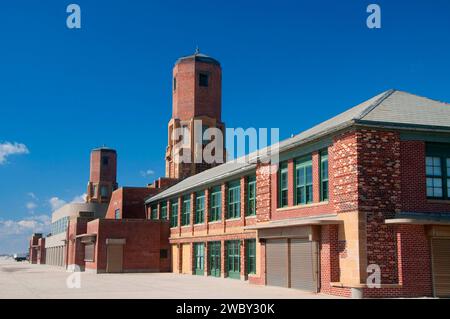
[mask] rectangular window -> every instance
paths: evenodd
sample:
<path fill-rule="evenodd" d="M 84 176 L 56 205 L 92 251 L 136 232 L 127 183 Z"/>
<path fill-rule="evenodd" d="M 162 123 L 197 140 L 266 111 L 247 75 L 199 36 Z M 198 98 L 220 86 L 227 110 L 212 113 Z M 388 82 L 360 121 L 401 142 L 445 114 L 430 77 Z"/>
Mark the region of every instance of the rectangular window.
<path fill-rule="evenodd" d="M 121 218 L 120 213 L 120 209 L 116 209 L 115 212 L 115 219 L 120 219 Z"/>
<path fill-rule="evenodd" d="M 173 89 L 175 92 L 177 85 L 177 81 L 175 76 L 173 79 Z"/>
<path fill-rule="evenodd" d="M 240 278 L 240 241 L 238 240 L 232 240 L 226 242 L 227 261 L 226 264 L 227 274 L 229 278 L 241 279 Z"/>
<path fill-rule="evenodd" d="M 85 254 L 84 261 L 91 262 L 95 261 L 94 260 L 95 250 L 95 245 L 92 243 L 88 244 L 85 244 Z"/>
<path fill-rule="evenodd" d="M 256 176 L 249 176 L 248 179 L 248 190 L 247 194 L 248 198 L 248 203 L 246 215 L 249 216 L 256 215 Z"/>
<path fill-rule="evenodd" d="M 190 197 L 191 196 L 188 195 L 184 196 L 182 206 L 182 219 L 181 224 L 183 226 L 185 226 L 190 224 L 190 214 L 191 202 Z"/>
<path fill-rule="evenodd" d="M 256 240 L 254 239 L 248 239 L 250 240 L 246 240 L 247 251 L 246 251 L 247 271 L 248 274 L 256 274 Z"/>
<path fill-rule="evenodd" d="M 446 167 L 447 183 L 447 198 L 450 198 L 450 158 L 446 158 Z"/>
<path fill-rule="evenodd" d="M 101 196 L 103 197 L 107 197 L 109 196 L 108 187 L 106 186 L 101 186 Z"/>
<path fill-rule="evenodd" d="M 441 159 L 440 157 L 436 157 L 426 156 L 426 179 L 427 193 L 427 197 L 441 198 L 444 197 L 442 172 Z"/>
<path fill-rule="evenodd" d="M 211 189 L 210 200 L 210 221 L 217 221 L 221 220 L 221 211 L 222 207 L 221 206 L 222 202 L 221 193 L 221 188 L 222 187 L 218 186 Z"/>
<path fill-rule="evenodd" d="M 450 199 L 450 144 L 443 144 L 431 143 L 427 144 L 426 153 L 427 155 L 425 160 L 426 168 L 426 194 L 428 198 L 443 199 Z"/>
<path fill-rule="evenodd" d="M 177 227 L 178 225 L 178 202 L 177 200 L 173 200 L 171 203 L 171 208 L 170 225 L 172 227 Z"/>
<path fill-rule="evenodd" d="M 216 241 L 214 242 L 209 242 L 208 250 L 209 258 L 209 264 L 210 274 L 211 276 L 220 277 L 221 269 L 221 243 L 220 241 Z"/>
<path fill-rule="evenodd" d="M 321 156 L 320 174 L 321 182 L 320 187 L 321 185 L 321 201 L 327 201 L 329 197 L 328 197 L 329 192 L 328 173 L 328 156 L 327 152 L 322 152 L 320 158 Z"/>
<path fill-rule="evenodd" d="M 98 187 L 97 185 L 93 185 L 92 190 L 92 197 L 95 198 L 97 197 L 97 191 Z"/>
<path fill-rule="evenodd" d="M 296 161 L 295 166 L 295 205 L 311 203 L 313 200 L 312 174 L 312 162 L 310 158 L 302 159 Z"/>
<path fill-rule="evenodd" d="M 279 183 L 279 193 L 278 206 L 279 208 L 286 207 L 288 204 L 288 170 L 287 163 L 282 163 L 280 164 L 279 173 L 279 179 L 278 177 Z"/>
<path fill-rule="evenodd" d="M 160 213 L 160 219 L 165 220 L 167 220 L 167 202 L 162 202 L 160 207 L 161 207 L 160 210 L 161 210 Z"/>
<path fill-rule="evenodd" d="M 199 86 L 202 87 L 208 87 L 208 75 L 204 73 L 199 73 Z"/>
<path fill-rule="evenodd" d="M 228 204 L 227 217 L 228 219 L 235 218 L 239 218 L 240 216 L 240 182 L 239 180 L 234 182 L 230 182 L 228 185 Z"/>
<path fill-rule="evenodd" d="M 107 156 L 103 156 L 102 159 L 102 164 L 103 166 L 107 166 L 109 162 L 109 158 Z"/>
<path fill-rule="evenodd" d="M 194 243 L 194 270 L 196 275 L 203 275 L 204 273 L 204 262 L 205 258 L 204 253 L 204 244 L 202 243 Z"/>
<path fill-rule="evenodd" d="M 205 200 L 205 196 L 204 192 L 200 192 L 196 194 L 195 221 L 196 224 L 199 224 L 204 223 Z"/>
<path fill-rule="evenodd" d="M 151 207 L 151 214 L 150 219 L 155 220 L 157 219 L 157 206 L 155 205 Z"/>

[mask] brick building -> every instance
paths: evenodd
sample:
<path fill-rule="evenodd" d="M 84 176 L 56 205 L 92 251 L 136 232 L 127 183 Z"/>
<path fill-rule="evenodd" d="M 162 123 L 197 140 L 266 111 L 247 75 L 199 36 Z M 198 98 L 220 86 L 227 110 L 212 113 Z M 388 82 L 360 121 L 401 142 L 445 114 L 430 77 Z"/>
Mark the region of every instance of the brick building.
<path fill-rule="evenodd" d="M 153 219 L 164 219 L 170 221 L 171 269 L 175 273 L 233 278 L 247 280 L 251 283 L 272 285 L 350 297 L 393 297 L 450 296 L 450 105 L 397 90 L 390 90 L 374 97 L 294 137 L 278 143 L 280 162 L 268 164 L 256 154 L 251 154 L 246 161 L 232 161 L 188 177 L 146 201 L 148 216 Z M 202 81 L 198 73 L 196 81 Z"/>
<path fill-rule="evenodd" d="M 197 52 L 176 62 L 173 72 L 173 107 L 168 129 L 168 146 L 166 152 L 166 175 L 147 187 L 131 188 L 117 188 L 115 173 L 97 173 L 102 156 L 91 157 L 91 181 L 88 187 L 88 202 L 109 204 L 105 218 L 81 217 L 69 222 L 67 234 L 68 263 L 93 272 L 161 271 L 244 280 L 252 284 L 271 285 L 349 297 L 395 297 L 450 296 L 450 105 L 397 90 L 386 91 L 312 128 L 279 143 L 270 149 L 280 155 L 267 162 L 268 156 L 254 153 L 245 158 L 223 163 L 180 163 L 176 161 L 176 145 L 181 138 L 173 134 L 176 128 L 191 128 L 197 120 L 202 120 L 201 133 L 210 127 L 217 127 L 224 133 L 225 126 L 221 118 L 221 67 L 217 60 Z M 191 136 L 182 150 L 193 156 L 207 144 L 195 136 Z M 98 190 L 105 185 L 111 196 L 107 199 L 98 198 Z M 115 156 L 107 161 L 116 163 Z"/>

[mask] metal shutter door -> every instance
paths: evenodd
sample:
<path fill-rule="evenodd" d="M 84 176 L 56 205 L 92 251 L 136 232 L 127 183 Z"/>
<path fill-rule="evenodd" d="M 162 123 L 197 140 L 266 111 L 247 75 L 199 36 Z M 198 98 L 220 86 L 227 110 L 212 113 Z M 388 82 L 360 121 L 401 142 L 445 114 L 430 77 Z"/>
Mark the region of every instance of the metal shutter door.
<path fill-rule="evenodd" d="M 183 244 L 182 247 L 182 273 L 185 274 L 191 274 L 191 259 L 190 244 Z"/>
<path fill-rule="evenodd" d="M 266 267 L 267 285 L 275 286 L 288 287 L 288 251 L 287 240 L 283 239 L 274 239 L 266 241 Z"/>
<path fill-rule="evenodd" d="M 123 245 L 114 245 L 109 244 L 111 245 L 107 245 L 107 267 L 106 272 L 109 273 L 119 273 L 123 271 Z"/>
<path fill-rule="evenodd" d="M 432 254 L 433 276 L 434 292 L 435 296 L 440 297 L 450 297 L 450 239 L 444 239 L 432 238 Z"/>
<path fill-rule="evenodd" d="M 178 269 L 179 261 L 179 250 L 177 245 L 175 244 L 176 245 L 172 245 L 171 249 L 172 267 L 172 272 L 177 273 L 179 273 L 179 267 Z"/>
<path fill-rule="evenodd" d="M 299 239 L 291 239 L 290 254 L 291 288 L 299 289 L 312 292 L 317 292 L 317 244 L 318 243 Z"/>

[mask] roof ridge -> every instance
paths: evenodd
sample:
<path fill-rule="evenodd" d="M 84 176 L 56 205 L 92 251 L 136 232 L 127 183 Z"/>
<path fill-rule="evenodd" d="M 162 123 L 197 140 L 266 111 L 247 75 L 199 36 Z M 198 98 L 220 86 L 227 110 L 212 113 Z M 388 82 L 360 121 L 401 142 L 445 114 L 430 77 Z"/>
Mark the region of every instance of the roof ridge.
<path fill-rule="evenodd" d="M 353 120 L 361 120 L 371 112 L 395 92 L 398 90 L 394 89 L 391 89 L 387 91 L 382 95 L 382 96 L 373 103 L 363 110 L 357 117 L 353 118 Z"/>

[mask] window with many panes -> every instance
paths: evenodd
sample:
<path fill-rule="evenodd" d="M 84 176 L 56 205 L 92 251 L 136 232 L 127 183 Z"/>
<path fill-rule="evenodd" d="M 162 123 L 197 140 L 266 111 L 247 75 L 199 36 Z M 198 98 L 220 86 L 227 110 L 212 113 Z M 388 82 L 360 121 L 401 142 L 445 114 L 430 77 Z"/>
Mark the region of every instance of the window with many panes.
<path fill-rule="evenodd" d="M 312 171 L 312 162 L 310 157 L 301 159 L 295 161 L 295 195 L 294 199 L 296 205 L 309 203 L 313 201 Z"/>
<path fill-rule="evenodd" d="M 248 202 L 246 216 L 251 216 L 256 214 L 256 176 L 249 176 L 248 179 L 248 189 L 247 194 L 248 198 Z"/>
<path fill-rule="evenodd" d="M 229 240 L 231 241 L 226 241 L 226 266 L 227 274 L 229 278 L 234 278 L 239 279 L 240 277 L 240 241 L 238 240 Z"/>
<path fill-rule="evenodd" d="M 165 220 L 167 219 L 167 202 L 163 202 L 159 205 L 161 205 L 160 212 L 160 219 Z"/>
<path fill-rule="evenodd" d="M 246 253 L 247 269 L 247 273 L 250 274 L 255 274 L 256 272 L 256 240 L 254 239 L 248 239 L 250 240 L 246 240 L 246 244 L 247 248 Z"/>
<path fill-rule="evenodd" d="M 190 197 L 191 196 L 187 195 L 183 197 L 182 208 L 181 224 L 182 226 L 189 225 L 190 223 L 190 214 L 191 202 Z"/>
<path fill-rule="evenodd" d="M 155 205 L 151 207 L 151 212 L 150 219 L 155 220 L 157 219 L 157 206 Z"/>
<path fill-rule="evenodd" d="M 235 182 L 230 182 L 228 185 L 228 197 L 227 214 L 227 218 L 231 219 L 232 218 L 236 218 L 240 217 L 240 181 L 233 181 Z"/>
<path fill-rule="evenodd" d="M 177 200 L 173 200 L 171 203 L 171 208 L 170 225 L 172 227 L 177 227 L 178 225 L 178 202 Z"/>
<path fill-rule="evenodd" d="M 446 199 L 450 199 L 450 145 L 440 144 L 427 145 L 426 168 L 426 194 L 428 198 Z"/>
<path fill-rule="evenodd" d="M 288 204 L 288 170 L 287 163 L 282 163 L 280 164 L 279 173 L 279 179 L 278 177 L 279 183 L 279 192 L 278 207 L 286 207 Z"/>
<path fill-rule="evenodd" d="M 221 200 L 222 202 L 221 193 L 221 186 L 217 186 L 211 189 L 210 198 L 210 221 L 219 221 L 221 218 Z"/>
<path fill-rule="evenodd" d="M 328 155 L 326 151 L 325 151 L 320 154 L 320 161 L 321 159 L 320 167 L 320 171 L 321 185 L 320 183 L 321 191 L 321 201 L 325 201 L 328 200 L 329 196 L 329 192 L 328 173 Z"/>
<path fill-rule="evenodd" d="M 204 223 L 205 207 L 205 196 L 204 192 L 200 192 L 196 194 L 196 198 L 195 215 L 195 223 L 198 224 Z"/>

